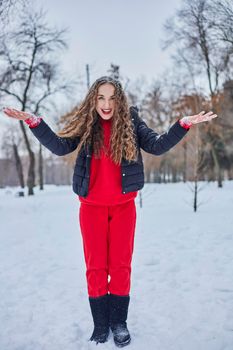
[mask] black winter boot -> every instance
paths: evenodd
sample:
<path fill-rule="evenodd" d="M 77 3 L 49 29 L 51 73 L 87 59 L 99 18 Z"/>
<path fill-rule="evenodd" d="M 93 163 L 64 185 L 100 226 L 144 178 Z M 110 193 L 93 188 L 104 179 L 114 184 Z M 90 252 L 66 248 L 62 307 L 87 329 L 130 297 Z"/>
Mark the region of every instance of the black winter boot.
<path fill-rule="evenodd" d="M 109 296 L 107 293 L 106 295 L 98 297 L 89 297 L 89 301 L 92 315 L 94 324 L 94 329 L 91 338 L 88 340 L 95 341 L 96 341 L 96 344 L 105 342 L 108 340 L 109 330 Z"/>
<path fill-rule="evenodd" d="M 110 294 L 109 297 L 109 319 L 110 327 L 112 331 L 115 344 L 119 347 L 123 347 L 129 344 L 131 340 L 130 334 L 128 329 L 126 320 L 127 320 L 128 309 L 130 298 L 130 296 L 120 296 L 112 294 Z"/>

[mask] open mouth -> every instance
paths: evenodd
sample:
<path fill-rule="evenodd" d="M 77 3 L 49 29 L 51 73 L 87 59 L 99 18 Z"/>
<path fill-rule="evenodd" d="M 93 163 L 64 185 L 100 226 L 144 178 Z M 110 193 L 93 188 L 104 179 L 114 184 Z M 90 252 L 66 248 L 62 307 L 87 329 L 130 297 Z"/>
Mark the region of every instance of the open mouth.
<path fill-rule="evenodd" d="M 112 109 L 101 109 L 102 113 L 105 115 L 109 115 L 112 111 Z"/>

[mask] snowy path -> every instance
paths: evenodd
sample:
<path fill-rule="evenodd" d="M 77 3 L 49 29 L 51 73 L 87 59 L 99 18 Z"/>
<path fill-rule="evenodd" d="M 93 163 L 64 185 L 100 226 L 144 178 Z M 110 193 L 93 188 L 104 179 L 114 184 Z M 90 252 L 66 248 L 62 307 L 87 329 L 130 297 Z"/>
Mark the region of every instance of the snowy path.
<path fill-rule="evenodd" d="M 132 271 L 131 301 L 129 311 L 128 326 L 132 336 L 132 343 L 126 348 L 133 350 L 233 350 L 233 183 L 225 182 L 223 189 L 217 189 L 215 184 L 210 184 L 200 193 L 205 202 L 195 215 L 188 203 L 192 195 L 187 186 L 182 184 L 146 185 L 142 192 L 144 198 L 143 209 L 139 208 L 137 197 L 137 222 Z M 40 193 L 36 188 L 37 194 L 32 198 L 17 198 L 1 189 L 0 192 L 0 350 L 80 350 L 97 349 L 95 344 L 87 341 L 92 331 L 92 323 L 87 296 L 84 262 L 81 237 L 78 222 L 78 213 L 79 203 L 69 187 L 46 186 L 46 191 Z M 116 349 L 111 336 L 107 344 L 98 344 L 98 349 Z"/>

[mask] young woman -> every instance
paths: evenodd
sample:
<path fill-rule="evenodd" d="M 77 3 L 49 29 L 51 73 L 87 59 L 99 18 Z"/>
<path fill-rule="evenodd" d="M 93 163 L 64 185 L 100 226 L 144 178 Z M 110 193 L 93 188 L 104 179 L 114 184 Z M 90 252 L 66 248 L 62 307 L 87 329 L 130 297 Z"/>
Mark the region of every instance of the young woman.
<path fill-rule="evenodd" d="M 87 286 L 90 306 L 94 324 L 94 329 L 90 339 L 102 343 L 107 341 L 110 328 L 113 334 L 114 341 L 117 346 L 122 347 L 130 343 L 131 338 L 127 325 L 127 319 L 130 296 L 131 263 L 134 244 L 134 237 L 136 222 L 136 214 L 135 199 L 139 190 L 143 187 L 144 183 L 143 161 L 140 149 L 155 155 L 161 155 L 173 147 L 185 136 L 192 125 L 215 118 L 217 114 L 201 112 L 197 115 L 184 117 L 176 121 L 167 132 L 160 135 L 146 125 L 138 114 L 137 108 L 129 106 L 120 82 L 105 75 L 95 81 L 75 114 L 67 125 L 59 132 L 55 134 L 42 118 L 34 115 L 11 108 L 4 108 L 5 115 L 25 121 L 34 135 L 44 146 L 57 155 L 61 156 L 77 150 L 77 157 L 73 177 L 73 191 L 78 195 L 80 202 L 79 217 L 86 267 Z"/>

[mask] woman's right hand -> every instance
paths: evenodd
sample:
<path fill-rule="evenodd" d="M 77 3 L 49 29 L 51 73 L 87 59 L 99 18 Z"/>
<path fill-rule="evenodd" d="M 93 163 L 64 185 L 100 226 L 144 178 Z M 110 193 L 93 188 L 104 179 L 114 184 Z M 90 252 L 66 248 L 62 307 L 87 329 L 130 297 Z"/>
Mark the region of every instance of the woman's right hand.
<path fill-rule="evenodd" d="M 20 120 L 25 120 L 29 118 L 35 116 L 32 113 L 20 111 L 16 109 L 12 108 L 4 107 L 3 110 L 4 113 L 8 116 L 15 119 Z"/>

